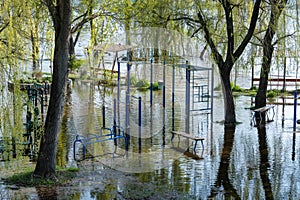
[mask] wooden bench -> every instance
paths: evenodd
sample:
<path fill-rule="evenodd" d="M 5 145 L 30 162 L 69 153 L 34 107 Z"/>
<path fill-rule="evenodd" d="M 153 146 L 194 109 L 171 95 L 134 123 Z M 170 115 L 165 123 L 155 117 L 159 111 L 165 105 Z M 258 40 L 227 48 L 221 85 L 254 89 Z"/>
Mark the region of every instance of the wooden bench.
<path fill-rule="evenodd" d="M 261 124 L 263 117 L 262 118 L 262 113 L 266 113 L 266 116 L 267 120 L 265 121 L 269 122 L 273 121 L 275 113 L 274 109 L 275 105 L 269 105 L 267 106 L 266 106 L 253 110 L 253 113 L 252 120 L 254 124 L 254 126 L 257 126 L 256 121 L 256 117 L 258 113 L 258 115 L 260 120 L 260 124 Z M 272 117 L 270 117 L 270 113 L 272 110 Z"/>
<path fill-rule="evenodd" d="M 180 136 L 190 139 L 194 140 L 195 141 L 194 148 L 194 152 L 196 152 L 196 148 L 198 140 L 199 141 L 201 141 L 202 147 L 204 150 L 204 146 L 203 142 L 204 138 L 194 136 L 190 134 L 183 132 L 173 131 L 171 132 L 172 134 L 171 142 L 174 138 L 175 134 L 178 135 L 178 139 L 180 140 Z"/>

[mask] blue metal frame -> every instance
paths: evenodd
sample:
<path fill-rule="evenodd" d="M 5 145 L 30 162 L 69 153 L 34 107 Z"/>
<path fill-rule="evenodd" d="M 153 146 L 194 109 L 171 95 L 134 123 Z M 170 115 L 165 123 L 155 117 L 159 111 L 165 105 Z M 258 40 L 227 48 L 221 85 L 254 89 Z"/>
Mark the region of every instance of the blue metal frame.
<path fill-rule="evenodd" d="M 95 134 L 89 133 L 88 132 L 86 136 L 80 135 L 76 135 L 76 138 L 73 143 L 73 152 L 74 160 L 76 160 L 76 145 L 77 143 L 81 143 L 83 146 L 83 159 L 85 159 L 86 155 L 86 151 L 87 145 L 99 142 L 103 142 L 105 141 L 112 140 L 117 141 L 115 140 L 124 138 L 125 140 L 125 144 L 127 143 L 127 139 L 125 134 L 124 131 L 123 127 L 122 127 L 115 125 L 110 128 L 102 127 L 100 131 L 100 134 Z M 103 129 L 104 130 L 108 130 L 109 132 L 109 134 L 102 134 Z"/>

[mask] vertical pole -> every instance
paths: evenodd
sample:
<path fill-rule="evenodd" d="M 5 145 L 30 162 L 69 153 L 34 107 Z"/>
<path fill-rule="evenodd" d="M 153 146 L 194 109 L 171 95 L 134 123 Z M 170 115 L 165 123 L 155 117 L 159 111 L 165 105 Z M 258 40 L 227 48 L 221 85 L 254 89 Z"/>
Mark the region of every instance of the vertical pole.
<path fill-rule="evenodd" d="M 189 133 L 189 128 L 190 112 L 190 67 L 188 63 L 188 61 L 186 61 L 186 111 L 185 115 L 186 113 L 185 128 L 185 132 L 188 133 Z"/>
<path fill-rule="evenodd" d="M 162 136 L 162 146 L 165 146 L 166 144 L 165 129 L 166 131 L 165 127 L 166 129 L 166 114 L 165 99 L 165 63 L 164 66 L 164 73 L 163 88 L 163 121 Z"/>
<path fill-rule="evenodd" d="M 283 88 L 282 89 L 284 93 L 286 90 L 286 74 L 287 60 L 285 55 L 284 59 L 284 63 L 283 76 Z"/>
<path fill-rule="evenodd" d="M 117 135 L 116 119 L 116 100 L 114 97 L 113 106 L 113 129 L 114 137 L 118 136 Z M 117 145 L 117 141 L 115 138 L 114 143 L 116 145 Z"/>
<path fill-rule="evenodd" d="M 120 72 L 121 74 L 120 69 L 120 63 L 118 60 L 118 78 L 117 93 L 117 99 L 118 107 L 117 105 L 118 120 L 118 126 L 120 126 Z"/>
<path fill-rule="evenodd" d="M 295 158 L 295 147 L 296 135 L 296 131 L 297 113 L 296 115 L 297 111 L 297 90 L 295 90 L 294 95 L 294 113 L 293 128 L 293 135 L 292 150 L 292 159 L 294 162 Z"/>
<path fill-rule="evenodd" d="M 164 59 L 163 68 L 163 108 L 165 108 L 165 92 L 166 94 L 165 90 L 166 78 L 164 77 L 166 76 L 165 72 L 166 74 L 165 70 L 166 66 L 164 65 L 166 65 L 166 61 Z"/>
<path fill-rule="evenodd" d="M 211 77 L 211 99 L 210 97 L 211 103 L 211 115 L 210 130 L 210 139 L 211 147 L 210 154 L 213 155 L 213 112 L 214 108 L 213 110 L 214 96 L 214 64 L 212 64 Z"/>
<path fill-rule="evenodd" d="M 130 98 L 130 73 L 131 63 L 127 63 L 127 83 L 126 100 L 126 138 L 127 142 L 126 144 L 127 148 L 125 149 L 127 149 L 129 144 L 130 138 L 130 131 L 129 114 Z"/>
<path fill-rule="evenodd" d="M 114 97 L 113 104 L 114 108 L 113 106 L 114 110 L 113 108 L 113 122 L 115 126 L 116 124 L 116 108 L 117 108 L 116 104 L 116 100 Z"/>
<path fill-rule="evenodd" d="M 138 142 L 139 144 L 138 145 L 139 149 L 139 153 L 141 153 L 141 133 L 142 119 L 141 121 L 142 115 L 142 107 L 141 105 L 142 99 L 143 98 L 139 97 L 138 102 L 138 131 L 139 135 Z"/>
<path fill-rule="evenodd" d="M 173 61 L 172 70 L 172 131 L 176 130 L 175 129 L 175 118 L 174 120 L 175 114 L 175 102 L 174 104 L 175 100 L 175 68 L 174 63 Z"/>
<path fill-rule="evenodd" d="M 211 102 L 209 103 L 211 103 L 210 107 L 211 111 L 211 114 L 213 112 L 213 108 L 214 98 L 214 66 L 212 63 L 211 78 L 211 92 L 210 90 L 211 94 L 210 93 L 211 99 L 210 97 Z"/>
<path fill-rule="evenodd" d="M 251 77 L 252 75 L 251 84 L 251 88 L 255 87 L 254 86 L 254 58 L 252 55 L 251 60 Z"/>
<path fill-rule="evenodd" d="M 195 86 L 195 71 L 192 71 L 192 80 L 191 78 L 192 86 L 192 95 L 193 93 L 192 98 L 192 108 L 194 111 L 195 107 L 195 103 L 194 105 L 195 100 L 194 102 L 195 89 L 194 84 Z M 198 98 L 200 98 L 200 94 L 198 91 Z M 199 91 L 199 88 L 198 89 Z M 203 92 L 203 89 L 202 90 Z"/>
<path fill-rule="evenodd" d="M 153 102 L 152 98 L 153 100 L 153 60 L 151 57 L 150 75 L 150 106 L 152 107 Z"/>
<path fill-rule="evenodd" d="M 207 78 L 208 76 L 207 83 L 207 90 L 206 94 L 209 95 L 209 90 L 210 76 L 210 72 L 208 69 L 207 74 Z M 206 107 L 207 110 L 210 109 L 209 101 L 209 97 L 207 95 L 206 99 L 207 97 L 207 109 Z"/>
<path fill-rule="evenodd" d="M 105 107 L 103 104 L 102 109 L 102 115 L 103 125 L 101 126 L 105 127 Z"/>
<path fill-rule="evenodd" d="M 297 118 L 296 120 L 297 116 L 297 91 L 295 91 L 294 94 L 294 114 L 293 127 L 293 131 L 296 131 L 296 124 Z"/>

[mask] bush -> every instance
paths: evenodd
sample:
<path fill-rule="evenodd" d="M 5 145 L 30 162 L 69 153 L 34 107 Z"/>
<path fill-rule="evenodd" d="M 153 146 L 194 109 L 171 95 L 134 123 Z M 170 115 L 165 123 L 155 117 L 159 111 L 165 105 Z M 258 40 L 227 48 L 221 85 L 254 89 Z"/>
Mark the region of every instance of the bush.
<path fill-rule="evenodd" d="M 152 90 L 159 90 L 159 86 L 158 82 L 153 82 L 152 85 Z"/>
<path fill-rule="evenodd" d="M 136 85 L 138 81 L 136 77 L 135 76 L 131 76 L 130 79 L 130 85 Z M 126 85 L 127 83 L 127 76 L 126 78 Z"/>
<path fill-rule="evenodd" d="M 144 79 L 140 80 L 135 84 L 135 87 L 138 87 L 138 89 L 149 89 L 150 85 L 149 81 Z"/>
<path fill-rule="evenodd" d="M 73 72 L 79 69 L 84 62 L 84 60 L 80 59 L 76 59 L 75 56 L 72 56 L 69 61 L 69 67 Z"/>
<path fill-rule="evenodd" d="M 244 90 L 244 89 L 237 85 L 233 85 L 231 82 L 231 87 L 232 91 L 237 92 L 243 92 Z"/>
<path fill-rule="evenodd" d="M 269 98 L 273 98 L 277 96 L 277 95 L 276 91 L 270 90 L 272 91 L 268 91 L 266 97 Z"/>

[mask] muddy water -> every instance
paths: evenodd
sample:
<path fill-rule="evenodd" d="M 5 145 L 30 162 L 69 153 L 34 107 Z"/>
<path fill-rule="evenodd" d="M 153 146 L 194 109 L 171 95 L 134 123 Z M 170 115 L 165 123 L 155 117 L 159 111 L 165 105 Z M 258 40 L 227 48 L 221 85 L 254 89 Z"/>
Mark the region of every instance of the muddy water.
<path fill-rule="evenodd" d="M 251 105 L 251 97 L 236 97 L 236 108 L 237 120 L 242 123 L 237 125 L 235 130 L 224 130 L 224 126 L 220 123 L 223 119 L 223 101 L 218 92 L 215 93 L 213 114 L 195 112 L 191 113 L 190 124 L 190 130 L 200 136 L 205 138 L 204 151 L 199 144 L 196 150 L 197 156 L 193 155 L 193 143 L 184 139 L 178 141 L 177 137 L 171 142 L 171 122 L 170 95 L 167 95 L 167 106 L 163 109 L 162 102 L 162 91 L 154 92 L 155 99 L 153 108 L 149 107 L 149 92 L 139 92 L 133 88 L 130 107 L 130 127 L 131 141 L 128 151 L 125 151 L 123 140 L 119 140 L 116 147 L 111 139 L 104 142 L 93 144 L 88 147 L 88 155 L 94 157 L 78 162 L 74 161 L 72 144 L 76 134 L 99 133 L 102 126 L 110 127 L 113 123 L 114 107 L 112 102 L 116 97 L 116 88 L 102 88 L 88 82 L 74 82 L 72 94 L 72 104 L 67 107 L 68 111 L 64 119 L 58 153 L 58 165 L 80 167 L 80 172 L 72 185 L 67 187 L 49 188 L 28 188 L 0 185 L 0 199 L 209 199 L 225 199 L 229 198 L 246 199 L 300 199 L 300 193 L 300 145 L 299 133 L 293 133 L 293 105 L 276 105 L 274 120 L 262 127 L 252 127 L 251 122 L 252 112 L 248 109 Z M 178 77 L 178 93 L 176 93 L 175 116 L 175 128 L 180 131 L 185 129 L 184 87 L 179 87 L 183 84 Z M 1 176 L 19 171 L 24 167 L 24 163 L 30 166 L 35 164 L 25 160 L 1 162 Z M 126 88 L 122 87 L 121 92 L 120 110 L 117 120 L 122 127 L 125 123 L 125 92 Z M 142 105 L 141 152 L 139 153 L 138 103 L 135 97 L 141 96 L 143 101 Z M 105 109 L 105 119 L 102 114 L 103 105 Z"/>

